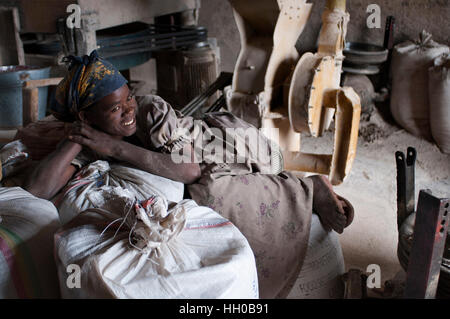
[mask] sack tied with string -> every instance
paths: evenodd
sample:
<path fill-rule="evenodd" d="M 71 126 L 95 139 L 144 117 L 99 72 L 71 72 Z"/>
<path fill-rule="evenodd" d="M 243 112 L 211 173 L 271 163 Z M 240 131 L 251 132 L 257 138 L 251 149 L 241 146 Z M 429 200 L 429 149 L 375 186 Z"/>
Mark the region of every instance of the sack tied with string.
<path fill-rule="evenodd" d="M 237 228 L 210 208 L 199 206 L 192 200 L 184 200 L 169 207 L 164 199 L 158 196 L 153 196 L 143 201 L 137 200 L 133 193 L 121 187 L 106 186 L 90 192 L 89 201 L 98 208 L 90 208 L 82 212 L 59 230 L 55 236 L 55 252 L 61 291 L 63 298 L 216 298 L 258 298 L 258 286 L 254 256 L 247 241 Z M 69 288 L 71 279 L 66 271 L 68 265 L 78 265 L 81 270 L 79 278 L 79 289 Z"/>
<path fill-rule="evenodd" d="M 79 213 L 91 207 L 95 207 L 88 198 L 88 194 L 95 190 L 104 186 L 118 186 L 128 190 L 139 200 L 144 200 L 153 195 L 157 195 L 166 201 L 177 203 L 183 199 L 184 191 L 184 184 L 134 168 L 118 164 L 110 164 L 106 161 L 98 160 L 82 168 L 53 201 L 58 209 L 62 224 L 67 223 Z"/>

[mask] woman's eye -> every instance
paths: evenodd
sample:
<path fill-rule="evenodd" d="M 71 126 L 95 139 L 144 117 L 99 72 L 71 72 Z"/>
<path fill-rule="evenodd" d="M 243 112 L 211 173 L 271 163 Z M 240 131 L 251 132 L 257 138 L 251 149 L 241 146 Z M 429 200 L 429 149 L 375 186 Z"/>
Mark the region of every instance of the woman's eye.
<path fill-rule="evenodd" d="M 129 95 L 127 101 L 131 101 L 134 97 L 133 95 Z"/>
<path fill-rule="evenodd" d="M 115 112 L 119 110 L 119 106 L 114 106 L 116 107 L 112 108 L 111 112 Z"/>

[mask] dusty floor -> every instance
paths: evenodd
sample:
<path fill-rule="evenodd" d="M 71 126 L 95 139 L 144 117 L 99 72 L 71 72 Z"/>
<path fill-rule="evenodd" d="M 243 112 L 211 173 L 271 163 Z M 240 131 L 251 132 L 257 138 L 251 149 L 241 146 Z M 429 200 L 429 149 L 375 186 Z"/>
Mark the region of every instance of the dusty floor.
<path fill-rule="evenodd" d="M 436 145 L 414 136 L 402 129 L 385 121 L 376 108 L 372 113 L 369 121 L 365 120 L 361 121 L 357 155 L 350 173 L 343 184 L 335 187 L 336 192 L 350 200 L 355 209 L 355 219 L 339 238 L 342 246 L 345 261 L 346 269 L 355 268 L 366 271 L 368 264 L 378 264 L 381 269 L 382 284 L 396 275 L 402 275 L 403 271 L 398 261 L 396 253 L 398 240 L 398 234 L 396 222 L 396 165 L 394 156 L 396 151 L 401 151 L 405 153 L 408 146 L 416 147 L 417 153 L 415 177 L 416 206 L 420 189 L 430 189 L 434 195 L 441 197 L 450 197 L 450 155 L 446 155 L 440 152 Z M 329 131 L 322 137 L 318 139 L 302 136 L 302 151 L 317 153 L 330 153 L 332 148 L 333 133 Z"/>

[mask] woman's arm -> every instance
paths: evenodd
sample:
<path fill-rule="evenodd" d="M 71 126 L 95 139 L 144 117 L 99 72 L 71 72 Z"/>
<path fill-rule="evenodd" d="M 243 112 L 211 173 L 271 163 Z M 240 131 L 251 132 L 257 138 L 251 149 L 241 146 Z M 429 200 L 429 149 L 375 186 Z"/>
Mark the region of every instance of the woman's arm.
<path fill-rule="evenodd" d="M 175 163 L 171 157 L 171 154 L 158 153 L 134 145 L 123 141 L 119 141 L 113 155 L 116 159 L 127 162 L 145 171 L 187 184 L 192 184 L 199 178 L 201 173 L 199 165 L 196 163 Z"/>
<path fill-rule="evenodd" d="M 190 184 L 196 181 L 200 176 L 200 166 L 192 161 L 189 163 L 175 163 L 172 159 L 170 154 L 154 152 L 119 139 L 116 139 L 110 135 L 95 129 L 84 123 L 79 123 L 72 136 L 68 136 L 70 140 L 85 146 L 101 154 L 123 161 L 127 162 L 147 172 L 181 182 L 185 184 Z M 192 149 L 191 154 L 193 155 Z"/>
<path fill-rule="evenodd" d="M 54 151 L 41 161 L 24 183 L 23 188 L 35 196 L 46 199 L 51 199 L 66 184 L 76 171 L 76 167 L 70 164 L 83 147 L 79 144 L 65 139 L 60 143 L 55 151 Z"/>

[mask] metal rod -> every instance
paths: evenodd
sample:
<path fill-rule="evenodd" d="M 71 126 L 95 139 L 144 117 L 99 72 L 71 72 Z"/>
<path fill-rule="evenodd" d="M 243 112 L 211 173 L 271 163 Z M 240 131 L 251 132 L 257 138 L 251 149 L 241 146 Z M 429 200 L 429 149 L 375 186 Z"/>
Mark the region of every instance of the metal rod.
<path fill-rule="evenodd" d="M 404 221 L 410 214 L 414 212 L 415 204 L 414 195 L 415 197 L 415 162 L 417 154 L 416 150 L 412 147 L 408 147 L 407 152 L 407 158 L 403 152 L 399 151 L 395 153 L 397 169 L 397 225 L 399 230 Z"/>
<path fill-rule="evenodd" d="M 113 51 L 111 50 L 107 50 L 99 49 L 99 54 L 106 58 L 131 54 L 143 52 L 150 52 L 155 51 L 172 48 L 176 49 L 185 46 L 197 43 L 202 41 L 202 39 L 196 39 L 191 41 L 175 42 L 171 42 L 163 45 L 157 46 L 142 47 L 142 45 L 138 45 L 131 47 L 127 47 L 124 49 L 118 51 L 117 48 Z"/>
<path fill-rule="evenodd" d="M 221 97 L 213 103 L 210 108 L 207 109 L 205 113 L 217 112 L 218 111 L 223 107 L 226 107 L 226 100 L 224 96 L 225 95 L 221 95 Z"/>

